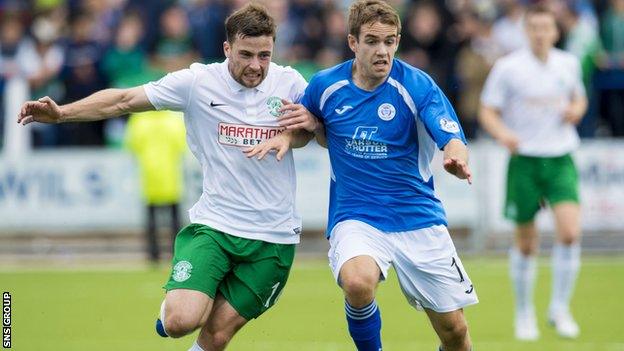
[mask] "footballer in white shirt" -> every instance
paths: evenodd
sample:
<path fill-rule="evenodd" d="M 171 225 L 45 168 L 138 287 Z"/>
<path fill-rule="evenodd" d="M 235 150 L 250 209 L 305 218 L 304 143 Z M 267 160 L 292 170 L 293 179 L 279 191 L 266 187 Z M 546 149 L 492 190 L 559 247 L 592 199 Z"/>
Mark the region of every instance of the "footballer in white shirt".
<path fill-rule="evenodd" d="M 536 272 L 535 256 L 538 244 L 538 239 L 534 218 L 544 202 L 552 208 L 556 223 L 557 236 L 552 255 L 553 282 L 548 318 L 562 337 L 575 338 L 579 333 L 579 326 L 573 318 L 569 306 L 580 264 L 580 212 L 578 190 L 578 175 L 570 153 L 579 145 L 579 139 L 575 126 L 579 123 L 587 108 L 587 100 L 582 82 L 580 64 L 573 55 L 554 48 L 558 33 L 555 16 L 548 8 L 541 5 L 534 5 L 527 10 L 525 17 L 525 26 L 530 48 L 520 50 L 500 59 L 493 68 L 486 82 L 481 98 L 480 122 L 484 129 L 511 152 L 508 172 L 505 216 L 514 221 L 517 227 L 515 244 L 510 253 L 510 272 L 515 291 L 516 306 L 515 335 L 519 340 L 535 340 L 539 337 L 532 295 Z"/>
<path fill-rule="evenodd" d="M 313 135 L 309 133 L 288 131 L 277 122 L 279 117 L 299 118 L 309 113 L 299 102 L 307 85 L 303 77 L 293 69 L 271 63 L 276 30 L 274 20 L 261 5 L 248 4 L 226 18 L 227 41 L 223 43 L 226 61 L 208 65 L 196 63 L 189 68 L 171 73 L 157 81 L 129 89 L 105 89 L 79 101 L 61 106 L 48 97 L 24 103 L 18 117 L 18 122 L 24 125 L 34 122 L 51 123 L 91 121 L 125 115 L 130 112 L 167 109 L 184 112 L 188 145 L 203 169 L 203 190 L 200 198 L 189 212 L 191 224 L 179 232 L 176 238 L 172 272 L 165 287 L 166 291 L 156 329 L 161 336 L 181 337 L 201 328 L 198 338 L 190 350 L 223 350 L 236 332 L 250 320 L 257 317 L 276 303 L 288 277 L 301 230 L 301 220 L 295 208 L 295 172 L 292 152 L 283 149 L 275 157 L 264 158 L 264 154 L 250 154 L 250 147 L 270 138 L 290 133 L 291 147 L 302 147 Z M 303 128 L 311 131 L 317 128 L 312 118 L 304 118 Z"/>

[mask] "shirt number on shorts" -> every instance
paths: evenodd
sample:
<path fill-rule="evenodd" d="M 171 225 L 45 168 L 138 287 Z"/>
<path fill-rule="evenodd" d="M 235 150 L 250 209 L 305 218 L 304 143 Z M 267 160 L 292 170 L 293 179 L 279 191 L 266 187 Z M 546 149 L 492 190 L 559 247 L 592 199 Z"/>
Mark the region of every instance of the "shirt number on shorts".
<path fill-rule="evenodd" d="M 282 282 L 279 282 L 272 286 L 272 290 L 271 294 L 264 305 L 264 307 L 268 308 L 270 303 L 271 298 L 273 297 L 276 292 L 278 288 L 281 283 Z"/>
<path fill-rule="evenodd" d="M 463 280 L 465 280 L 461 271 L 458 265 L 457 264 L 455 257 L 453 257 L 451 267 L 454 266 L 456 268 L 460 278 L 460 283 L 465 281 Z"/>
<path fill-rule="evenodd" d="M 460 283 L 464 282 L 465 280 L 460 268 L 458 265 L 456 260 L 455 257 L 453 257 L 451 267 L 454 266 L 457 270 L 458 274 L 460 278 Z M 471 294 L 472 293 L 474 289 L 473 284 L 470 284 L 470 286 L 467 290 L 463 291 L 467 294 Z"/>

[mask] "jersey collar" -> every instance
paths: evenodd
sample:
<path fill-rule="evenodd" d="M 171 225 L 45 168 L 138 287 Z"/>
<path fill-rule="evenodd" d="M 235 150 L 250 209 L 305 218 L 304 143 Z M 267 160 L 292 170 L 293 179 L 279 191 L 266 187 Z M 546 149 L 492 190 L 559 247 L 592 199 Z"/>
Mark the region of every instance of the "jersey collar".
<path fill-rule="evenodd" d="M 545 62 L 539 59 L 533 52 L 530 48 L 526 48 L 525 54 L 527 54 L 530 58 L 537 66 L 544 67 L 549 67 L 551 64 L 553 59 L 552 58 L 554 54 L 555 51 L 552 47 L 549 51 L 547 59 Z"/>
<path fill-rule="evenodd" d="M 227 84 L 230 90 L 234 93 L 242 91 L 249 88 L 247 88 L 239 83 L 234 79 L 229 71 L 228 66 L 228 58 L 222 63 L 222 73 Z M 267 72 L 267 75 L 263 81 L 257 86 L 253 88 L 261 92 L 266 92 L 268 85 L 268 81 L 270 70 L 270 64 L 269 67 L 269 72 Z"/>

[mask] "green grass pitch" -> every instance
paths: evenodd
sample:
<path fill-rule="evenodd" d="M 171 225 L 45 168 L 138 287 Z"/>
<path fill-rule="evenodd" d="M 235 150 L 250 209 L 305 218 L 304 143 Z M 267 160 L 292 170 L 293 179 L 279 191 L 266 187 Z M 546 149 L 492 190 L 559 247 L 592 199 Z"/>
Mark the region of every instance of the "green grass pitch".
<path fill-rule="evenodd" d="M 159 338 L 155 333 L 153 326 L 163 294 L 161 287 L 168 274 L 168 269 L 80 269 L 75 271 L 33 268 L 13 270 L 0 270 L 0 289 L 12 293 L 12 341 L 14 350 L 115 351 L 187 350 L 195 338 L 191 336 L 176 340 Z M 466 258 L 464 264 L 474 283 L 480 299 L 480 304 L 468 308 L 466 312 L 476 351 L 624 351 L 624 258 L 611 257 L 585 258 L 573 303 L 573 311 L 581 327 L 581 336 L 575 341 L 561 340 L 546 323 L 545 316 L 550 290 L 549 260 L 540 261 L 539 277 L 536 287 L 536 301 L 540 320 L 541 340 L 526 344 L 514 341 L 512 331 L 512 299 L 506 260 L 502 258 Z M 297 260 L 287 286 L 278 304 L 257 320 L 250 322 L 237 336 L 227 350 L 240 351 L 328 351 L 355 350 L 346 331 L 341 291 L 334 285 L 327 262 L 319 260 Z M 377 295 L 383 318 L 384 351 L 437 350 L 437 340 L 424 314 L 409 307 L 398 287 L 396 277 L 392 276 L 381 285 Z"/>

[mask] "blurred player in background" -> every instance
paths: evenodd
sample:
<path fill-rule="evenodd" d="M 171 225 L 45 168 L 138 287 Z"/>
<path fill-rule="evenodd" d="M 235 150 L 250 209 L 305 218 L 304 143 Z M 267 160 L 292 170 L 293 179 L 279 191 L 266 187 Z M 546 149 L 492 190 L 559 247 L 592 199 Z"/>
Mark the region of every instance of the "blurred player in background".
<path fill-rule="evenodd" d="M 554 214 L 557 234 L 552 256 L 553 282 L 548 318 L 562 337 L 575 338 L 579 333 L 579 327 L 571 315 L 569 306 L 580 265 L 580 212 L 578 190 L 578 175 L 570 153 L 579 145 L 579 138 L 575 128 L 586 111 L 587 105 L 579 61 L 573 55 L 554 48 L 558 33 L 554 14 L 547 8 L 540 5 L 535 5 L 527 10 L 525 25 L 531 47 L 517 51 L 499 60 L 488 77 L 481 99 L 482 105 L 480 119 L 483 128 L 511 152 L 508 171 L 505 216 L 516 222 L 517 227 L 515 244 L 510 253 L 510 272 L 515 291 L 516 302 L 515 335 L 519 340 L 535 340 L 539 337 L 533 301 L 533 290 L 536 272 L 535 256 L 538 246 L 538 237 L 534 220 L 542 202 L 546 200 Z"/>
<path fill-rule="evenodd" d="M 394 266 L 402 289 L 409 303 L 420 310 L 424 308 L 442 343 L 441 351 L 471 351 L 471 342 L 462 308 L 478 302 L 475 290 L 459 258 L 446 226 L 447 222 L 441 202 L 435 197 L 430 163 L 437 147 L 444 150 L 444 166 L 447 171 L 461 179 L 471 179 L 464 136 L 453 108 L 440 89 L 427 74 L 394 58 L 399 43 L 401 26 L 398 14 L 391 6 L 380 0 L 360 0 L 350 6 L 348 43 L 356 58 L 314 75 L 301 103 L 321 121 L 310 122 L 311 115 L 283 116 L 280 123 L 293 129 L 304 128 L 315 133 L 320 143 L 328 147 L 332 170 L 328 227 L 330 246 L 328 256 L 334 277 L 346 296 L 345 311 L 349 331 L 358 351 L 381 351 L 381 315 L 375 299 L 375 292 L 379 282 L 387 277 L 389 266 Z M 289 143 L 279 140 L 272 140 L 256 148 L 251 154 L 287 148 Z"/>
<path fill-rule="evenodd" d="M 301 229 L 301 220 L 295 210 L 295 173 L 292 153 L 279 153 L 276 158 L 260 162 L 247 159 L 240 147 L 254 145 L 285 130 L 278 125 L 277 117 L 287 109 L 293 118 L 306 111 L 301 105 L 283 106 L 283 100 L 299 101 L 307 84 L 301 75 L 292 69 L 271 63 L 275 34 L 275 21 L 262 6 L 250 4 L 233 13 L 226 21 L 227 40 L 223 45 L 227 61 L 210 65 L 192 64 L 190 68 L 174 72 L 157 81 L 129 89 L 106 89 L 71 104 L 59 106 L 48 97 L 25 103 L 17 120 L 24 125 L 33 122 L 54 123 L 98 120 L 148 110 L 175 110 L 184 112 L 189 147 L 202 166 L 204 179 L 202 196 L 189 212 L 191 224 L 177 235 L 171 276 L 165 287 L 167 291 L 156 330 L 163 336 L 181 337 L 201 328 L 198 339 L 190 350 L 223 350 L 236 332 L 249 320 L 257 317 L 275 304 L 287 280 Z M 313 136 L 299 134 L 301 146 Z"/>
<path fill-rule="evenodd" d="M 183 161 L 186 149 L 184 121 L 180 113 L 168 111 L 150 111 L 130 114 L 126 131 L 126 145 L 136 158 L 140 169 L 143 198 L 146 208 L 146 226 L 145 230 L 146 248 L 150 262 L 156 265 L 160 258 L 160 247 L 157 233 L 159 218 L 169 218 L 170 237 L 172 241 L 166 245 L 173 247 L 176 235 L 180 228 L 179 211 L 179 205 L 182 198 L 183 180 Z"/>

